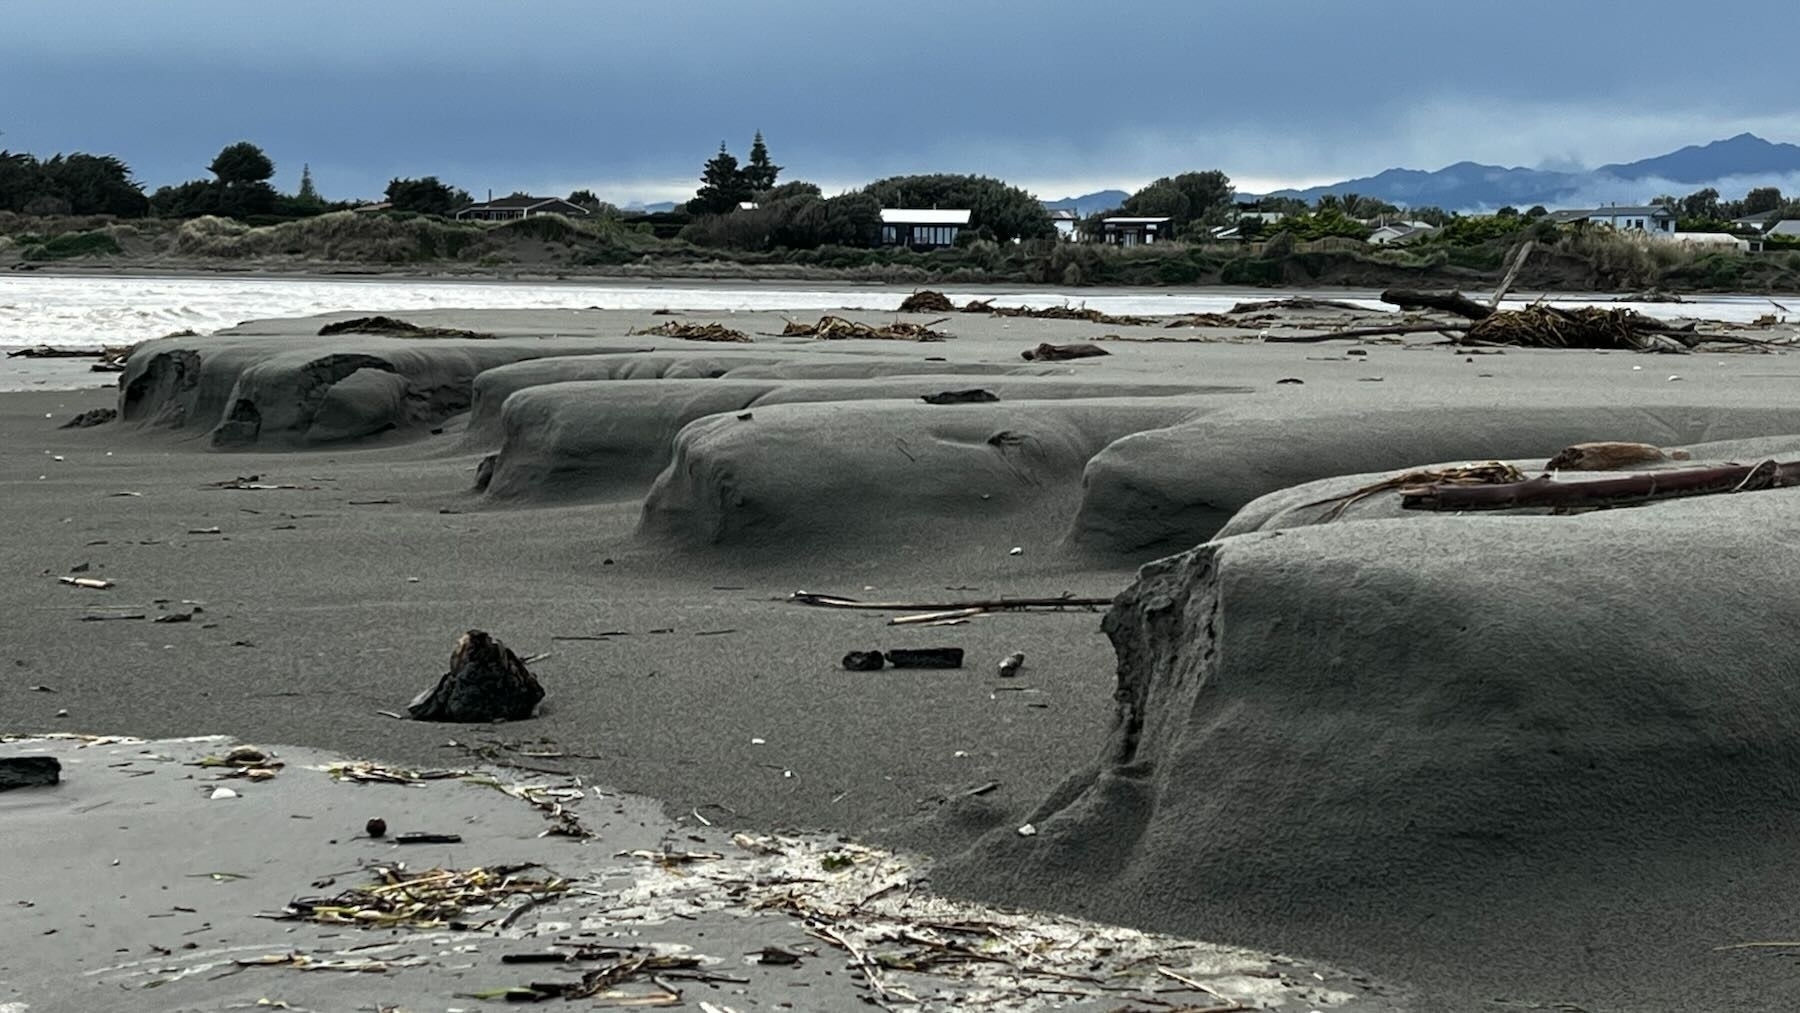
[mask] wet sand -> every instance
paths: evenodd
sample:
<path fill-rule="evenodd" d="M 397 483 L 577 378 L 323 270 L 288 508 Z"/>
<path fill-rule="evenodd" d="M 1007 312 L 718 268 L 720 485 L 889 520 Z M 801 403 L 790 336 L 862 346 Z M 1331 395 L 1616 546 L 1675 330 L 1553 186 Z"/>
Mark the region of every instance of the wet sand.
<path fill-rule="evenodd" d="M 889 437 L 918 406 L 882 396 L 859 407 L 745 404 L 778 443 L 685 442 L 655 487 L 582 482 L 502 503 L 475 490 L 478 463 L 497 448 L 468 430 L 470 415 L 337 446 L 274 447 L 268 386 L 260 441 L 233 453 L 214 450 L 205 424 L 54 429 L 77 412 L 118 403 L 112 390 L 0 394 L 0 460 L 10 572 L 0 602 L 14 629 L 0 693 L 1 732 L 85 731 L 162 738 L 211 733 L 430 767 L 471 764 L 470 744 L 497 758 L 551 752 L 556 770 L 661 800 L 676 826 L 828 830 L 950 854 L 991 830 L 1016 826 L 1075 769 L 1101 755 L 1114 714 L 1115 656 L 1094 610 L 992 615 L 955 627 L 890 627 L 883 614 L 810 609 L 785 600 L 796 589 L 883 600 L 931 602 L 1018 595 L 1111 597 L 1168 545 L 1123 549 L 1116 533 L 1139 523 L 1140 498 L 1103 517 L 1095 489 L 1050 453 L 1017 466 L 1024 493 L 982 516 L 966 501 L 929 496 Z M 1476 402 L 1500 411 L 1568 405 L 1628 407 L 1650 425 L 1714 438 L 1785 430 L 1753 413 L 1784 411 L 1799 373 L 1787 356 L 1521 352 L 1477 356 L 1415 342 L 1358 346 L 1158 342 L 1167 336 L 1222 338 L 1230 333 L 956 316 L 945 325 L 957 338 L 938 344 L 780 341 L 781 314 L 735 314 L 755 344 L 713 348 L 626 333 L 665 320 L 645 313 L 431 311 L 410 320 L 677 354 L 853 355 L 1018 370 L 1022 348 L 1120 334 L 1107 356 L 1039 371 L 1084 381 L 1185 383 L 1208 392 L 1117 401 L 1136 410 L 1266 419 L 1301 458 L 1348 415 Z M 440 674 L 458 633 L 473 627 L 491 631 L 521 655 L 550 653 L 532 666 L 550 693 L 537 720 L 472 729 L 387 718 Z M 674 474 L 706 475 L 715 467 L 765 511 L 819 508 L 842 521 L 710 540 L 641 530 L 646 503 L 716 495 L 669 485 Z M 838 659 L 851 649 L 962 646 L 970 660 L 962 671 L 844 672 Z M 1455 988 L 1456 971 L 1367 953 L 1401 996 L 1417 971 L 1445 1008 L 1488 1008 Z M 934 410 L 1040 430 L 1083 408 L 1008 400 Z M 316 322 L 250 325 L 220 339 L 241 349 L 303 344 Z M 862 473 L 793 441 L 810 429 L 849 447 Z M 1568 980 L 1536 993 L 1521 977 L 1504 999 L 1567 1000 Z M 116 585 L 100 592 L 57 583 L 76 568 Z M 1021 677 L 1001 680 L 994 665 L 1015 650 L 1028 658 Z M 290 489 L 233 490 L 215 484 L 250 475 Z M 740 469 L 755 461 L 786 479 L 755 487 Z M 1079 515 L 1111 541 L 1073 539 Z M 1359 967 L 1354 939 L 1329 956 Z M 585 387 L 561 384 L 572 405 L 589 403 Z M 150 621 L 200 605 L 191 622 Z M 145 619 L 83 620 L 119 611 Z"/>

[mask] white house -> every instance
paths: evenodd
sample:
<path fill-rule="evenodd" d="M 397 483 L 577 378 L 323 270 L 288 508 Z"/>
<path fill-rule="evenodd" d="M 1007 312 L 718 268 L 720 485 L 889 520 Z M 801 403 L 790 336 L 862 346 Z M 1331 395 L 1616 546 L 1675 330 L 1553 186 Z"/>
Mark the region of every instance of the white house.
<path fill-rule="evenodd" d="M 560 198 L 546 198 L 519 195 L 490 200 L 472 204 L 456 212 L 455 218 L 461 220 L 500 221 L 521 219 L 544 214 L 557 214 L 573 217 L 590 215 L 589 209 Z"/>
<path fill-rule="evenodd" d="M 1129 246 L 1172 240 L 1171 217 L 1122 216 L 1102 219 L 1102 241 L 1108 244 Z"/>
<path fill-rule="evenodd" d="M 1049 216 L 1060 240 L 1071 241 L 1078 238 L 1079 217 L 1077 212 L 1072 209 L 1058 209 L 1049 211 Z"/>
<path fill-rule="evenodd" d="M 911 247 L 917 249 L 933 249 L 953 246 L 961 230 L 969 225 L 972 211 L 965 209 L 919 209 L 893 208 L 881 210 L 882 227 L 879 241 L 881 245 Z"/>
<path fill-rule="evenodd" d="M 1366 241 L 1373 245 L 1402 244 L 1426 238 L 1439 230 L 1435 227 L 1423 222 L 1400 222 L 1384 224 L 1374 229 Z"/>
<path fill-rule="evenodd" d="M 1631 206 L 1612 205 L 1596 209 L 1559 211 L 1552 214 L 1552 220 L 1561 224 L 1586 224 L 1592 226 L 1604 226 L 1620 231 L 1635 231 L 1656 234 L 1674 234 L 1677 218 L 1676 212 L 1665 206 Z"/>

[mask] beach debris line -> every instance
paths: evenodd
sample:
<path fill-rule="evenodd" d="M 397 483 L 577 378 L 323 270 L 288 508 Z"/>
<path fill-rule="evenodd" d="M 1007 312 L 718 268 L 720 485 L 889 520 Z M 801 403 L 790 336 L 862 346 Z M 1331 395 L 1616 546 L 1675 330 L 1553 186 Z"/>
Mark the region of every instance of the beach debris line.
<path fill-rule="evenodd" d="M 1800 486 L 1800 461 L 1782 462 L 1767 460 L 1752 465 L 1734 464 L 1673 470 L 1659 470 L 1605 478 L 1561 481 L 1547 474 L 1500 484 L 1456 485 L 1432 481 L 1399 488 L 1402 508 L 1417 510 L 1495 510 L 1515 508 L 1550 508 L 1561 511 L 1623 507 L 1675 498 L 1759 491 Z"/>
<path fill-rule="evenodd" d="M 709 911 L 752 912 L 793 918 L 820 945 L 818 954 L 791 947 L 751 952 L 759 964 L 792 965 L 803 958 L 822 959 L 827 948 L 845 956 L 869 992 L 865 1000 L 882 1009 L 914 1008 L 924 1013 L 965 1009 L 1026 1010 L 1085 999 L 1118 1002 L 1132 993 L 1155 997 L 1150 1003 L 1163 1010 L 1227 1008 L 1264 993 L 1275 966 L 1263 955 L 1052 915 L 987 907 L 935 896 L 926 884 L 927 870 L 907 857 L 844 840 L 737 834 L 731 840 L 745 854 L 677 865 L 652 864 L 632 882 L 598 894 L 597 914 L 581 923 L 584 929 L 663 924 Z M 1322 990 L 1315 1006 L 1348 998 Z M 995 790 L 984 784 L 970 790 L 977 795 Z"/>
<path fill-rule="evenodd" d="M 1393 289 L 1381 293 L 1380 300 L 1405 310 L 1428 309 L 1464 318 L 1468 323 L 1446 323 L 1437 329 L 1463 332 L 1455 341 L 1460 344 L 1547 348 L 1683 353 L 1711 343 L 1764 349 L 1788 343 L 1735 335 L 1699 332 L 1696 321 L 1675 324 L 1622 307 L 1585 306 L 1568 309 L 1535 303 L 1518 310 L 1499 310 L 1496 305 L 1482 305 L 1457 292 L 1427 292 Z"/>
<path fill-rule="evenodd" d="M 417 325 L 400 319 L 379 315 L 351 319 L 325 324 L 318 332 L 321 337 L 344 334 L 366 334 L 405 338 L 437 338 L 494 339 L 497 335 L 463 329 Z"/>
<path fill-rule="evenodd" d="M 500 641 L 484 631 L 472 629 L 459 638 L 447 671 L 434 686 L 422 692 L 408 704 L 408 712 L 416 721 L 479 722 L 529 719 L 545 695 L 544 689 L 520 659 Z"/>
<path fill-rule="evenodd" d="M 471 777 L 471 771 L 456 769 L 436 769 L 414 770 L 391 767 L 369 761 L 335 761 L 318 768 L 334 780 L 367 783 L 382 783 L 422 787 L 428 781 Z"/>
<path fill-rule="evenodd" d="M 872 339 L 929 342 L 948 340 L 953 335 L 932 329 L 936 324 L 943 323 L 943 319 L 933 320 L 923 324 L 899 321 L 878 327 L 833 315 L 825 315 L 812 325 L 789 319 L 779 336 L 788 337 L 812 337 L 822 340 Z"/>
<path fill-rule="evenodd" d="M 654 327 L 628 331 L 628 335 L 653 335 L 676 338 L 684 340 L 726 343 L 750 343 L 753 339 L 744 333 L 716 323 L 699 324 L 671 320 Z"/>
<path fill-rule="evenodd" d="M 528 876 L 527 871 L 542 868 L 532 863 L 463 869 L 431 868 L 415 872 L 398 862 L 371 866 L 372 883 L 350 888 L 331 897 L 299 898 L 289 902 L 280 912 L 262 915 L 268 918 L 377 929 L 399 928 L 473 930 L 493 922 L 492 918 L 474 925 L 471 915 L 492 911 L 509 898 L 524 896 L 530 903 L 568 892 L 570 882 L 556 875 Z"/>
<path fill-rule="evenodd" d="M 1025 361 L 1062 361 L 1111 355 L 1108 351 L 1092 343 L 1081 343 L 1063 344 L 1041 343 L 1034 348 L 1026 350 L 1020 354 Z"/>
<path fill-rule="evenodd" d="M 973 300 L 961 308 L 960 313 L 984 313 L 998 317 L 1067 320 L 1078 321 L 1113 326 L 1151 326 L 1161 322 L 1158 317 L 1109 314 L 1083 306 L 1079 307 L 1067 305 L 1039 308 L 1021 306 L 995 307 L 991 300 Z"/>

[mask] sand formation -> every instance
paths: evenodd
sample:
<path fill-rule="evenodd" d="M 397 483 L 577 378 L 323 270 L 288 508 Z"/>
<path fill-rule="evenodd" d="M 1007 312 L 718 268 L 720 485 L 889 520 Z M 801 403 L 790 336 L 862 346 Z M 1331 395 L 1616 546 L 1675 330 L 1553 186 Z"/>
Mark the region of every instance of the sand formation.
<path fill-rule="evenodd" d="M 1437 516 L 1401 510 L 1395 476 L 1497 459 L 1532 475 L 1575 444 L 1633 441 L 1659 450 L 1604 462 L 1640 470 L 1800 455 L 1800 422 L 1786 390 L 1729 361 L 1543 350 L 1482 357 L 1427 348 L 1209 345 L 1119 343 L 1090 361 L 1020 364 L 1020 351 L 1093 339 L 1091 321 L 958 317 L 955 338 L 926 346 L 769 338 L 731 347 L 632 348 L 614 332 L 532 338 L 463 314 L 492 339 L 235 335 L 154 343 L 133 356 L 120 395 L 124 422 L 205 431 L 216 446 L 339 444 L 469 418 L 443 452 L 485 459 L 481 504 L 642 500 L 639 539 L 704 554 L 1029 550 L 1146 566 L 1104 621 L 1116 653 L 1117 713 L 1107 747 L 1051 794 L 944 864 L 944 882 L 978 894 L 1326 957 L 1445 989 L 1536 978 L 1532 1000 L 1603 994 L 1636 998 L 1679 987 L 1683 965 L 1708 946 L 1792 934 L 1774 898 L 1797 886 L 1786 855 L 1800 777 L 1800 705 L 1785 628 L 1799 490 L 1723 495 L 1585 515 Z M 924 397 L 978 385 L 997 400 L 940 406 Z M 1659 953 L 1667 973 L 1636 965 L 1644 946 Z M 1606 455 L 1584 450 L 1559 459 L 1573 469 Z M 1665 929 L 1684 919 L 1703 923 L 1700 934 Z"/>

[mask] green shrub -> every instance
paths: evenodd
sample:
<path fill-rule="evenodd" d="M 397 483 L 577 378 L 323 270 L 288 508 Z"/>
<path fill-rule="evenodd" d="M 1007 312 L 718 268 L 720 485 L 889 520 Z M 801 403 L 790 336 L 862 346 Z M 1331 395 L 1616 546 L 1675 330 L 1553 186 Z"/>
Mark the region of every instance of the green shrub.
<path fill-rule="evenodd" d="M 1203 268 L 1191 259 L 1184 256 L 1167 258 L 1156 266 L 1156 278 L 1160 283 L 1173 285 L 1187 285 L 1197 283 L 1203 275 Z"/>
<path fill-rule="evenodd" d="M 62 233 L 41 243 L 27 247 L 20 253 L 23 259 L 29 261 L 46 261 L 68 259 L 86 256 L 108 256 L 123 253 L 122 249 L 112 236 L 104 232 Z"/>

